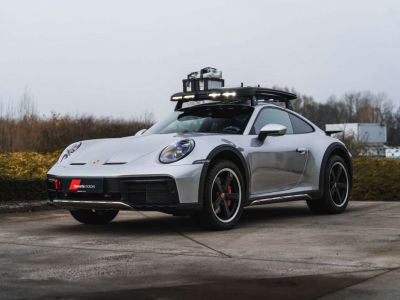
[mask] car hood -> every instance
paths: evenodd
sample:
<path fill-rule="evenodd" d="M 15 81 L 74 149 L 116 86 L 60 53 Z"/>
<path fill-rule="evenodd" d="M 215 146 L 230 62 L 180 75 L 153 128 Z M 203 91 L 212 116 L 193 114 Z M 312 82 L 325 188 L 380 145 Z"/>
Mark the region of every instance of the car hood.
<path fill-rule="evenodd" d="M 189 157 L 178 161 L 173 165 L 188 164 L 192 164 L 193 161 L 206 159 L 211 150 L 218 146 L 225 144 L 236 147 L 235 142 L 239 142 L 243 135 L 225 135 L 204 133 L 184 134 L 170 133 L 172 134 L 153 134 L 121 138 L 89 140 L 83 141 L 81 147 L 69 157 L 56 165 L 58 167 L 65 167 L 69 165 L 82 165 L 94 167 L 104 165 L 126 165 L 132 163 L 138 163 L 145 164 L 153 162 L 155 165 L 159 164 L 158 157 L 162 150 L 167 146 L 183 139 L 190 138 L 194 140 L 196 145 Z"/>
<path fill-rule="evenodd" d="M 131 137 L 84 141 L 80 149 L 71 155 L 67 164 L 122 164 L 131 162 L 139 159 L 144 156 L 153 152 L 161 152 L 164 147 L 175 141 L 179 140 L 178 136 L 172 134 L 168 135 L 162 134 L 164 135 L 147 135 Z"/>

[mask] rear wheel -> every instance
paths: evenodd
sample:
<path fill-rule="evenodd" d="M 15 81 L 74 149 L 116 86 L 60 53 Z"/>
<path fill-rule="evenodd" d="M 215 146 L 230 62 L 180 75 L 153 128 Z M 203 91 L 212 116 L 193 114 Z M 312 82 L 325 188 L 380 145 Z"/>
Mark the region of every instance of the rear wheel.
<path fill-rule="evenodd" d="M 71 215 L 78 221 L 85 224 L 107 224 L 113 220 L 117 215 L 119 211 L 117 210 L 96 210 L 82 209 L 79 209 L 75 210 L 70 210 Z"/>
<path fill-rule="evenodd" d="M 221 230 L 232 228 L 239 220 L 243 210 L 244 198 L 245 191 L 243 178 L 238 167 L 232 161 L 222 161 L 211 167 L 206 179 L 204 203 L 202 212 L 200 214 L 200 220 L 204 226 L 214 229 Z"/>
<path fill-rule="evenodd" d="M 344 211 L 348 204 L 350 189 L 349 169 L 341 156 L 334 156 L 329 160 L 324 176 L 324 193 L 321 199 L 308 200 L 307 203 L 311 211 L 318 213 L 340 213 Z"/>

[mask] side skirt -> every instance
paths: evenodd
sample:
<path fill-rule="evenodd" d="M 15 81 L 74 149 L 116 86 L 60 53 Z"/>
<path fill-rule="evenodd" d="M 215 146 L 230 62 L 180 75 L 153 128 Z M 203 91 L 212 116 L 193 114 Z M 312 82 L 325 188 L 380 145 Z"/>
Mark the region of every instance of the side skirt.
<path fill-rule="evenodd" d="M 275 197 L 266 198 L 251 200 L 249 206 L 261 205 L 266 204 L 277 203 L 293 201 L 300 200 L 310 200 L 313 198 L 308 194 L 298 194 L 294 195 L 291 195 Z"/>

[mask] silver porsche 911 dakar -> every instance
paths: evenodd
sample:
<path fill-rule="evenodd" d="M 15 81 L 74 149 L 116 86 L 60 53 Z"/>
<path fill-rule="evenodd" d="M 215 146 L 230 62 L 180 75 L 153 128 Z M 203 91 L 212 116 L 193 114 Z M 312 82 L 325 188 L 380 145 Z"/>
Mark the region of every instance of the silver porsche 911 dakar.
<path fill-rule="evenodd" d="M 221 74 L 210 68 L 205 68 L 199 73 L 191 74 L 184 82 L 184 91 L 171 96 L 171 101 L 176 101 L 176 109 L 167 118 L 133 136 L 122 138 L 87 140 L 70 145 L 61 155 L 58 161 L 48 172 L 48 188 L 51 204 L 69 209 L 75 219 L 86 224 L 105 224 L 114 219 L 119 210 L 153 210 L 183 216 L 194 216 L 205 226 L 215 229 L 230 229 L 239 221 L 244 207 L 248 206 L 304 199 L 311 211 L 319 213 L 339 213 L 344 211 L 348 203 L 352 182 L 352 165 L 351 156 L 343 143 L 334 138 L 291 109 L 291 101 L 297 97 L 291 93 L 259 87 L 225 88 Z"/>

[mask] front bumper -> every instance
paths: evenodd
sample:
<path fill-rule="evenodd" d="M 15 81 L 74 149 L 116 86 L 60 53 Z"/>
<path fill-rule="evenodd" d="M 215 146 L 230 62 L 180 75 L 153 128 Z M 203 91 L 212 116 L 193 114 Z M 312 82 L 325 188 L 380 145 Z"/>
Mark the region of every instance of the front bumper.
<path fill-rule="evenodd" d="M 83 167 L 70 166 L 66 168 L 58 167 L 53 167 L 48 175 L 48 187 L 50 204 L 67 208 L 79 208 L 98 209 L 103 208 L 125 210 L 133 209 L 142 210 L 152 210 L 170 212 L 185 210 L 197 210 L 201 208 L 199 202 L 199 193 L 200 179 L 204 164 L 192 164 L 194 165 L 170 166 L 162 166 L 156 169 L 161 172 L 154 175 L 154 167 L 151 172 L 145 168 L 140 168 L 141 173 L 135 174 L 132 170 L 112 169 L 102 166 L 89 170 Z M 55 184 L 56 179 L 61 180 L 64 184 L 69 185 L 70 180 L 88 178 L 103 181 L 103 190 L 99 193 L 93 193 L 87 192 L 81 193 L 68 191 L 65 187 L 56 189 Z M 131 175 L 121 175 L 125 173 Z"/>
<path fill-rule="evenodd" d="M 128 210 L 132 209 L 143 210 L 154 210 L 167 212 L 181 210 L 194 210 L 198 209 L 197 203 L 181 203 L 175 181 L 172 177 L 165 176 L 149 177 L 130 177 L 108 178 L 90 178 L 102 182 L 103 189 L 102 192 L 77 192 L 68 190 L 69 183 L 74 179 L 70 177 L 61 177 L 49 176 L 47 181 L 50 204 L 60 207 L 68 208 L 105 209 L 109 209 Z M 60 182 L 57 188 L 56 179 Z"/>

